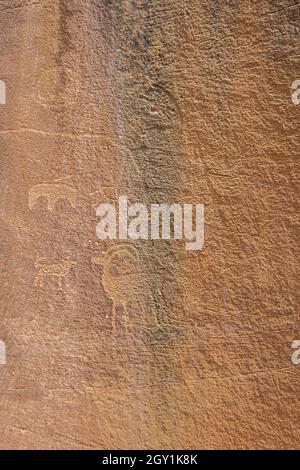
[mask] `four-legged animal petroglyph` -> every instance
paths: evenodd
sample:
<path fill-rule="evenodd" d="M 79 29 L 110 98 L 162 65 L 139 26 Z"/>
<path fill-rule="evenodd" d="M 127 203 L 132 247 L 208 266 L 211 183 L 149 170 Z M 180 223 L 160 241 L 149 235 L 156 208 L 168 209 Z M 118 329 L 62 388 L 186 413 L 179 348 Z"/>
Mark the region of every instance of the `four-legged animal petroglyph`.
<path fill-rule="evenodd" d="M 76 206 L 76 190 L 64 184 L 58 183 L 49 184 L 46 183 L 33 186 L 29 191 L 29 208 L 32 210 L 40 197 L 47 197 L 47 206 L 49 211 L 53 211 L 57 202 L 61 199 L 67 199 L 73 208 L 77 207 Z"/>
<path fill-rule="evenodd" d="M 35 282 L 35 286 L 40 287 L 44 287 L 45 282 L 47 278 L 55 280 L 61 289 L 66 284 L 66 279 L 69 274 L 71 270 L 72 266 L 76 264 L 75 262 L 68 260 L 63 260 L 59 262 L 55 263 L 48 263 L 46 258 L 41 258 L 36 261 L 35 265 L 36 271 Z"/>
<path fill-rule="evenodd" d="M 100 264 L 103 268 L 102 284 L 105 291 L 112 301 L 112 325 L 115 329 L 115 325 L 118 307 L 123 307 L 125 324 L 127 327 L 129 320 L 128 309 L 128 305 L 130 298 L 129 286 L 133 283 L 133 279 L 136 275 L 137 263 L 138 260 L 136 250 L 132 247 L 128 246 L 117 246 L 110 249 L 105 253 L 104 257 L 97 257 L 92 259 L 92 262 L 96 264 Z"/>
<path fill-rule="evenodd" d="M 129 308 L 134 305 L 141 309 L 141 304 L 135 297 L 134 291 L 137 291 L 141 278 L 141 274 L 139 271 L 139 258 L 137 250 L 132 246 L 121 245 L 112 247 L 101 257 L 92 258 L 92 263 L 100 265 L 103 267 L 102 285 L 106 293 L 112 301 L 112 326 L 115 330 L 117 313 L 118 308 L 122 308 L 124 317 L 125 327 L 127 328 L 129 324 Z"/>

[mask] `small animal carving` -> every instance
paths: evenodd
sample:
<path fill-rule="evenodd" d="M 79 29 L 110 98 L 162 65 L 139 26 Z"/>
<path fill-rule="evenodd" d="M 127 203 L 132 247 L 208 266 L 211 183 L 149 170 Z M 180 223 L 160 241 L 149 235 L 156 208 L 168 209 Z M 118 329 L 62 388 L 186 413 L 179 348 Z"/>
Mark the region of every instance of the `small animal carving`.
<path fill-rule="evenodd" d="M 0 80 L 0 103 L 1 105 L 5 105 L 6 103 L 6 86 L 4 81 L 2 80 Z"/>
<path fill-rule="evenodd" d="M 35 285 L 39 287 L 43 287 L 47 278 L 52 279 L 56 281 L 60 289 L 66 284 L 66 279 L 69 274 L 71 270 L 72 266 L 76 264 L 75 262 L 68 260 L 63 260 L 59 263 L 55 263 L 49 264 L 46 258 L 41 258 L 36 261 L 35 265 L 36 271 L 35 281 Z"/>
<path fill-rule="evenodd" d="M 67 199 L 73 208 L 77 207 L 76 206 L 76 190 L 64 184 L 58 183 L 48 184 L 39 184 L 32 187 L 29 191 L 29 208 L 32 210 L 40 197 L 47 197 L 47 206 L 49 211 L 53 211 L 58 200 L 63 199 Z"/>
<path fill-rule="evenodd" d="M 115 246 L 108 250 L 103 257 L 98 257 L 92 258 L 92 263 L 100 265 L 103 267 L 103 271 L 102 284 L 105 291 L 112 301 L 112 326 L 115 330 L 117 311 L 118 307 L 123 307 L 125 325 L 127 329 L 129 322 L 129 314 L 128 309 L 132 295 L 130 292 L 131 287 L 136 285 L 139 274 L 138 274 L 137 270 L 139 258 L 136 250 L 131 246 Z"/>

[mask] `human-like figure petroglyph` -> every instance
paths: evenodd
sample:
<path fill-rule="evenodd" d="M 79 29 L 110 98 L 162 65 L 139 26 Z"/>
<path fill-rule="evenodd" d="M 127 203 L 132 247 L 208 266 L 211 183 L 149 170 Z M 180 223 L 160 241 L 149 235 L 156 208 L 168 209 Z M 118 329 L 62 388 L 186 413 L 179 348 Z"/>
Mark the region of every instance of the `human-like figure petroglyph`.
<path fill-rule="evenodd" d="M 0 365 L 5 365 L 6 363 L 6 346 L 4 341 L 0 340 Z"/>
<path fill-rule="evenodd" d="M 73 265 L 77 264 L 69 259 L 60 261 L 62 262 L 52 263 L 48 263 L 48 260 L 45 258 L 39 258 L 35 263 L 36 272 L 35 281 L 35 286 L 40 287 L 44 287 L 47 278 L 55 280 L 60 288 L 66 285 L 66 279 L 70 272 Z"/>
<path fill-rule="evenodd" d="M 141 273 L 139 270 L 139 258 L 137 250 L 132 246 L 119 245 L 110 248 L 102 257 L 98 257 L 92 258 L 92 263 L 100 265 L 103 267 L 102 285 L 106 293 L 112 301 L 112 326 L 115 330 L 117 313 L 118 308 L 122 308 L 124 317 L 125 327 L 127 328 L 129 324 L 129 307 L 135 305 L 140 309 L 141 307 L 140 302 L 134 298 L 134 292 L 140 283 L 141 277 Z"/>
<path fill-rule="evenodd" d="M 54 211 L 56 204 L 60 199 L 67 199 L 73 208 L 77 207 L 76 206 L 76 189 L 73 188 L 65 184 L 59 183 L 43 183 L 34 186 L 30 188 L 29 193 L 29 208 L 32 210 L 36 204 L 39 198 L 43 197 L 47 197 L 47 206 L 49 211 Z"/>
<path fill-rule="evenodd" d="M 6 86 L 4 81 L 2 80 L 0 80 L 0 103 L 1 105 L 5 105 L 6 103 Z"/>

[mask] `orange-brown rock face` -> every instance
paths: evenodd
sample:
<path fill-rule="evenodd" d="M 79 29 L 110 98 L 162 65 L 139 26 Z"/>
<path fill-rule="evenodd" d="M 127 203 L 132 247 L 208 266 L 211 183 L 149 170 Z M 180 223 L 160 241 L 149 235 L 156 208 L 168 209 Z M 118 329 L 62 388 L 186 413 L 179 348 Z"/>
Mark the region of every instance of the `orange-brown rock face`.
<path fill-rule="evenodd" d="M 292 341 L 300 339 L 300 318 L 297 306 L 297 210 L 298 186 L 296 162 L 299 152 L 299 107 L 291 101 L 291 84 L 300 77 L 299 58 L 300 5 L 291 0 L 189 0 L 42 0 L 1 0 L 0 5 L 0 78 L 6 84 L 6 103 L 0 105 L 0 221 L 0 339 L 6 347 L 6 361 L 0 360 L 0 449 L 128 448 L 167 449 L 298 448 L 300 424 L 299 406 L 300 364 L 292 363 Z M 96 207 L 101 203 L 116 203 L 122 194 L 131 202 L 205 204 L 205 249 L 187 252 L 184 240 L 102 240 L 96 238 Z"/>

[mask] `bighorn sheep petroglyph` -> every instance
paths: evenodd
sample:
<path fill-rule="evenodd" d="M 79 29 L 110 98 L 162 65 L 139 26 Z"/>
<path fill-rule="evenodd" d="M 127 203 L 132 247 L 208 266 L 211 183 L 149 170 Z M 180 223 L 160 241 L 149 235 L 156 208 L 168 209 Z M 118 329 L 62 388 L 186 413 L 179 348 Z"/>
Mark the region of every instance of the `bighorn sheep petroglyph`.
<path fill-rule="evenodd" d="M 123 309 L 125 325 L 127 327 L 129 323 L 129 304 L 138 303 L 132 296 L 134 296 L 134 289 L 137 285 L 139 281 L 140 275 L 138 272 L 139 257 L 136 249 L 131 246 L 119 245 L 110 248 L 102 257 L 95 257 L 91 259 L 92 263 L 100 265 L 103 267 L 102 285 L 106 293 L 112 301 L 112 326 L 115 330 L 116 322 L 117 310 L 120 306 Z"/>

